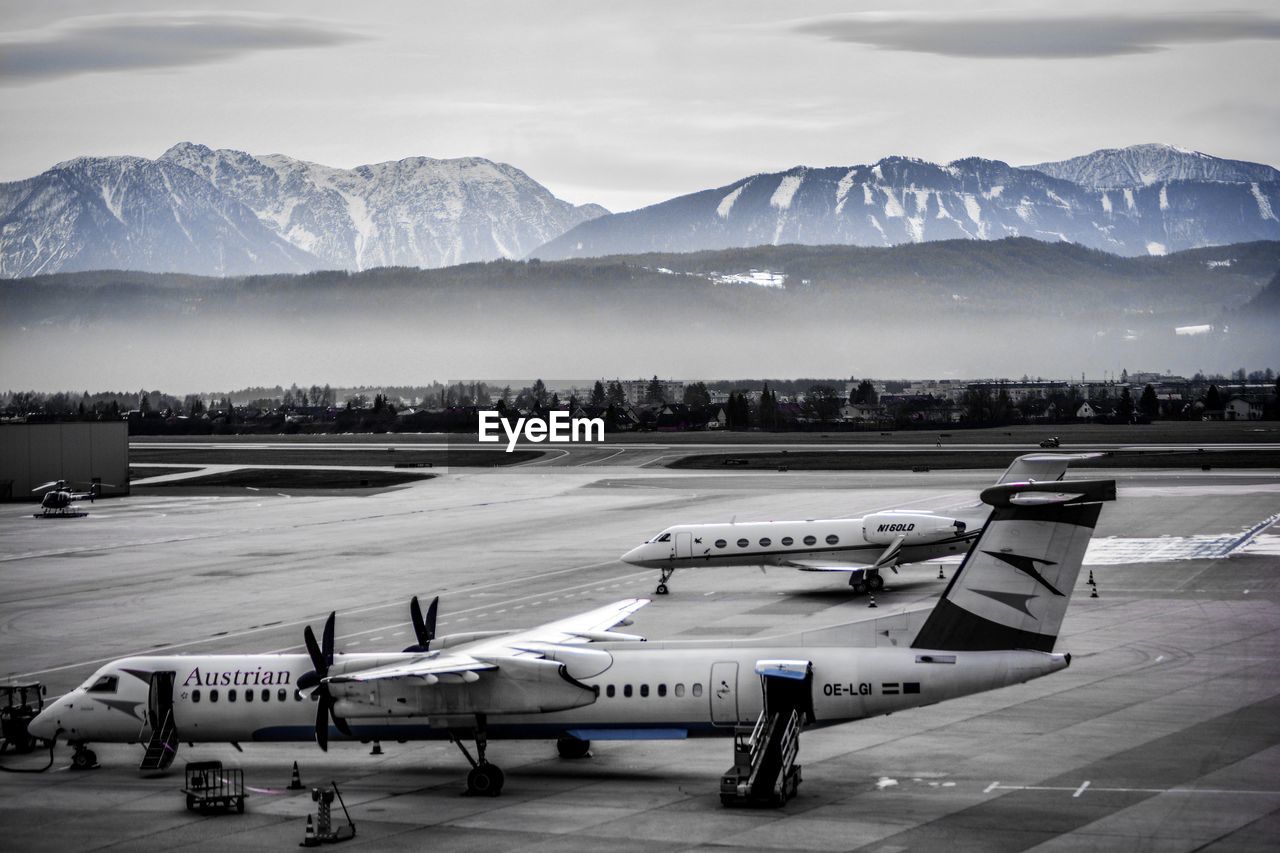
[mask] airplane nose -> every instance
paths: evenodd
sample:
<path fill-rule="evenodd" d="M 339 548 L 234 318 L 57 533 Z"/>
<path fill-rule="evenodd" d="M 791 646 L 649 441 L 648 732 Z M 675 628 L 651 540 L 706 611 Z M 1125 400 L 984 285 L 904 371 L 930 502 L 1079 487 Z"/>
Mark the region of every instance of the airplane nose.
<path fill-rule="evenodd" d="M 59 703 L 55 702 L 47 707 L 31 720 L 28 726 L 28 733 L 44 740 L 53 740 L 56 736 L 58 728 Z"/>
<path fill-rule="evenodd" d="M 634 565 L 643 565 L 642 551 L 644 550 L 644 546 L 637 546 L 626 553 L 620 558 L 623 562 Z"/>

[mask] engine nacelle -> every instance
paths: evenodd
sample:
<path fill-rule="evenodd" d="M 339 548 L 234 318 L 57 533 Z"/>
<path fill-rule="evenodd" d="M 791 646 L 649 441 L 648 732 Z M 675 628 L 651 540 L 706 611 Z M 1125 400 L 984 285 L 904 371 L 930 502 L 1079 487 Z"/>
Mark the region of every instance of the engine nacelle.
<path fill-rule="evenodd" d="M 863 520 L 863 535 L 867 542 L 877 545 L 889 545 L 900 536 L 905 537 L 903 545 L 922 544 L 948 539 L 963 533 L 966 528 L 964 521 L 928 513 L 908 512 L 883 512 L 866 516 Z"/>

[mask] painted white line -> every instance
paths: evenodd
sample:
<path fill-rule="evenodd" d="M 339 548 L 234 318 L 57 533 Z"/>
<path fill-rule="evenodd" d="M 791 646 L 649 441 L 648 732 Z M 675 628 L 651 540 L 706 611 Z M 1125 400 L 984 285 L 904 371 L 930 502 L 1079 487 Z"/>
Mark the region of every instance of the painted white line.
<path fill-rule="evenodd" d="M 1000 782 L 996 781 L 991 783 L 986 789 L 984 789 L 983 793 L 990 793 L 996 789 L 1000 788 Z"/>
<path fill-rule="evenodd" d="M 1076 790 L 1073 794 L 1073 798 L 1079 798 L 1089 786 L 1091 781 L 1085 780 Z"/>
<path fill-rule="evenodd" d="M 711 591 L 703 594 L 704 597 L 710 596 L 716 594 L 717 591 Z"/>
<path fill-rule="evenodd" d="M 983 791 L 989 793 L 997 790 L 1010 791 L 1045 791 L 1072 792 L 1073 798 L 1086 787 L 1095 792 L 1126 793 L 1179 794 L 1244 795 L 1280 796 L 1280 790 L 1242 790 L 1191 788 L 1154 788 L 1108 787 L 1091 786 L 1089 781 L 1078 787 L 1030 786 L 1004 785 L 998 782 L 994 782 Z"/>

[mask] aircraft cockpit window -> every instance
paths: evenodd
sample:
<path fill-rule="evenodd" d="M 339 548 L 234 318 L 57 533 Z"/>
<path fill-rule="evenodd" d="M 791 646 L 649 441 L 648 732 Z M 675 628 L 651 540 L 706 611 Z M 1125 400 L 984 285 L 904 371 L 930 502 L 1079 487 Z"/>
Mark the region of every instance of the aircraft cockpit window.
<path fill-rule="evenodd" d="M 98 678 L 86 691 L 90 693 L 115 693 L 118 688 L 118 677 L 114 675 L 105 675 Z"/>
<path fill-rule="evenodd" d="M 671 537 L 671 533 L 663 533 L 654 540 L 652 541 L 659 542 L 666 542 L 670 541 Z"/>

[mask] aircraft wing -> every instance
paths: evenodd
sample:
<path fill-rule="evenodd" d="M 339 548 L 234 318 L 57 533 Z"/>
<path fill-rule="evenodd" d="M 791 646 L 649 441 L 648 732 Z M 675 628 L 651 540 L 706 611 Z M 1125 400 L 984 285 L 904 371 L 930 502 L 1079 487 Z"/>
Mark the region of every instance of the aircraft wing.
<path fill-rule="evenodd" d="M 392 663 L 346 673 L 336 673 L 325 678 L 326 683 L 366 682 L 415 678 L 422 686 L 430 686 L 442 681 L 471 683 L 477 681 L 481 672 L 513 668 L 524 670 L 537 661 L 572 657 L 581 660 L 590 652 L 564 653 L 558 647 L 602 641 L 644 641 L 643 637 L 610 631 L 633 613 L 648 603 L 649 599 L 626 599 L 590 611 L 536 627 L 470 643 L 457 650 L 397 655 Z"/>
<path fill-rule="evenodd" d="M 808 572 L 838 572 L 847 573 L 862 572 L 873 568 L 873 564 L 863 563 L 851 563 L 823 564 L 788 560 L 780 563 L 781 566 L 793 568 Z"/>
<path fill-rule="evenodd" d="M 635 635 L 615 632 L 610 629 L 626 621 L 627 617 L 649 603 L 649 599 L 625 599 L 596 609 L 530 629 L 518 631 L 468 648 L 470 654 L 491 654 L 506 649 L 518 651 L 529 644 L 577 644 L 601 641 L 641 641 L 645 638 Z"/>
<path fill-rule="evenodd" d="M 449 680 L 469 682 L 477 680 L 475 673 L 499 668 L 495 663 L 478 660 L 466 654 L 417 654 L 404 656 L 411 659 L 344 674 L 333 674 L 325 680 L 330 683 L 367 682 L 388 679 L 417 678 L 428 684 L 436 684 L 444 675 Z"/>

